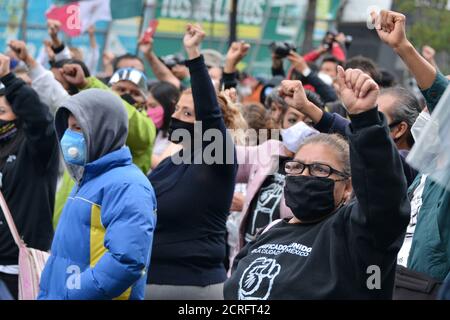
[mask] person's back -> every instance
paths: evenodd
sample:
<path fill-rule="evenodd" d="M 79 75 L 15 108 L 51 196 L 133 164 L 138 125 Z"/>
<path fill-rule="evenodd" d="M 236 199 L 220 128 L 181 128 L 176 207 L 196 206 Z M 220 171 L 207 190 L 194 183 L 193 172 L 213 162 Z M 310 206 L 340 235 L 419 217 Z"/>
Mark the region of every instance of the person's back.
<path fill-rule="evenodd" d="M 144 295 L 145 275 L 150 261 L 153 233 L 156 222 L 155 212 L 156 202 L 153 189 L 145 175 L 133 164 L 130 151 L 125 145 L 128 121 L 126 112 L 119 98 L 103 90 L 92 89 L 71 97 L 57 113 L 55 123 L 65 161 L 71 174 L 77 183 L 71 193 L 65 206 L 52 244 L 51 255 L 44 270 L 41 281 L 39 299 L 142 299 Z"/>

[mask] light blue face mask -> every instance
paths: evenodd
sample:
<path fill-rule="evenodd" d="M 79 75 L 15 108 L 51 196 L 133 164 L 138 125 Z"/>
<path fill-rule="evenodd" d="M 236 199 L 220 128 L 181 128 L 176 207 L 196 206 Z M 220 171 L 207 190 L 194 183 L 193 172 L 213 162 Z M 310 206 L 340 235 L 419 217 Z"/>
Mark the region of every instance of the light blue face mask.
<path fill-rule="evenodd" d="M 84 166 L 86 162 L 86 142 L 84 137 L 82 133 L 74 131 L 70 129 L 67 129 L 64 134 L 61 140 L 61 146 L 64 158 L 66 162 L 75 165 Z"/>

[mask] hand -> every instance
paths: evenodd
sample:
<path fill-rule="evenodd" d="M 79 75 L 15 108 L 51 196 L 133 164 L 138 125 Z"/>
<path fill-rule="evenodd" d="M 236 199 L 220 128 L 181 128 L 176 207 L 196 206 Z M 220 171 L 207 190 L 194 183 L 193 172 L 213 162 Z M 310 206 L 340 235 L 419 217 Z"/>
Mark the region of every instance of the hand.
<path fill-rule="evenodd" d="M 250 44 L 243 42 L 245 41 L 241 41 L 239 42 L 233 42 L 229 48 L 229 49 L 226 56 L 226 61 L 225 65 L 224 70 L 227 73 L 232 73 L 236 71 L 236 65 L 247 55 L 250 48 Z"/>
<path fill-rule="evenodd" d="M 205 32 L 203 30 L 199 25 L 187 24 L 186 28 L 186 32 L 184 37 L 183 39 L 183 43 L 186 51 L 190 60 L 194 59 L 200 56 L 200 52 L 199 47 L 201 43 L 205 36 Z"/>
<path fill-rule="evenodd" d="M 238 98 L 236 89 L 235 88 L 231 88 L 223 91 L 221 93 L 224 97 L 232 103 L 237 103 L 237 98 Z"/>
<path fill-rule="evenodd" d="M 27 63 L 31 57 L 30 56 L 27 49 L 25 42 L 17 40 L 11 40 L 8 45 L 16 54 L 18 59 L 19 59 Z"/>
<path fill-rule="evenodd" d="M 233 197 L 231 206 L 230 211 L 234 211 L 238 212 L 242 211 L 244 203 L 244 195 L 241 193 L 235 193 Z"/>
<path fill-rule="evenodd" d="M 434 60 L 435 54 L 435 50 L 431 47 L 426 45 L 422 48 L 422 56 L 429 62 L 435 61 Z"/>
<path fill-rule="evenodd" d="M 60 30 L 61 24 L 61 22 L 57 20 L 49 19 L 47 22 L 48 32 L 49 36 L 53 39 L 58 38 L 58 34 Z"/>
<path fill-rule="evenodd" d="M 105 52 L 102 57 L 102 61 L 104 66 L 111 65 L 112 65 L 113 62 L 115 58 L 115 55 L 111 52 Z"/>
<path fill-rule="evenodd" d="M 279 95 L 284 98 L 285 101 L 289 106 L 294 108 L 301 112 L 310 102 L 307 98 L 306 94 L 303 87 L 302 82 L 297 80 L 283 80 L 280 87 L 279 91 Z"/>
<path fill-rule="evenodd" d="M 7 56 L 0 53 L 0 78 L 1 78 L 9 74 L 10 72 L 10 58 Z"/>
<path fill-rule="evenodd" d="M 291 51 L 287 58 L 291 63 L 295 70 L 301 73 L 303 73 L 308 67 L 307 63 L 306 62 L 303 57 L 294 51 Z"/>
<path fill-rule="evenodd" d="M 392 11 L 388 11 L 382 10 L 379 16 L 376 12 L 372 12 L 372 21 L 375 25 L 376 30 L 381 40 L 387 44 L 395 50 L 400 48 L 409 43 L 409 42 L 406 36 L 406 17 L 402 14 Z"/>
<path fill-rule="evenodd" d="M 58 47 L 62 44 L 58 37 L 58 34 L 60 30 L 61 26 L 61 22 L 60 22 L 56 20 L 49 19 L 47 22 L 48 29 L 48 33 L 52 41 L 54 47 Z"/>
<path fill-rule="evenodd" d="M 369 110 L 375 108 L 377 99 L 380 91 L 378 86 L 372 78 L 358 69 L 349 69 L 345 70 L 340 66 L 338 66 L 337 85 L 338 83 L 340 97 L 349 114 L 358 114 Z"/>
<path fill-rule="evenodd" d="M 142 36 L 139 41 L 139 50 L 145 55 L 150 55 L 153 51 L 153 42 L 154 42 L 153 38 L 150 38 L 149 41 L 144 41 L 144 37 Z"/>
<path fill-rule="evenodd" d="M 62 74 L 65 80 L 70 84 L 76 86 L 76 87 L 81 89 L 85 87 L 86 87 L 87 83 L 84 72 L 81 66 L 77 64 L 65 64 L 62 69 Z"/>
<path fill-rule="evenodd" d="M 87 31 L 89 35 L 89 36 L 93 36 L 95 35 L 95 31 L 96 31 L 95 25 L 90 26 L 87 30 Z"/>
<path fill-rule="evenodd" d="M 279 57 L 274 53 L 273 52 L 271 56 L 272 60 L 272 68 L 277 69 L 279 69 L 283 67 L 283 59 Z"/>
<path fill-rule="evenodd" d="M 317 52 L 321 55 L 327 52 L 328 52 L 328 48 L 326 47 L 322 44 L 321 44 L 317 50 Z"/>
<path fill-rule="evenodd" d="M 345 44 L 346 40 L 346 37 L 344 33 L 342 32 L 340 32 L 335 38 L 336 41 L 342 44 Z"/>

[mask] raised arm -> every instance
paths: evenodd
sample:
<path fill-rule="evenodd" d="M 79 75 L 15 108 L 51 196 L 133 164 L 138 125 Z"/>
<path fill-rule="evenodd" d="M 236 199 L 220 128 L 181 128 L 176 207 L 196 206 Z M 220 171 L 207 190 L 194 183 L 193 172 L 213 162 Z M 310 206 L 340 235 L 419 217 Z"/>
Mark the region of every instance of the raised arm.
<path fill-rule="evenodd" d="M 29 69 L 29 75 L 32 81 L 32 87 L 38 95 L 41 101 L 49 107 L 52 114 L 54 115 L 56 111 L 64 102 L 69 96 L 67 92 L 59 82 L 55 78 L 51 71 L 47 70 L 30 55 L 26 47 L 26 44 L 22 41 L 12 40 L 9 45 L 17 54 L 20 59 L 25 62 Z"/>
<path fill-rule="evenodd" d="M 319 78 L 317 73 L 311 70 L 303 57 L 294 51 L 291 51 L 287 58 L 291 63 L 295 70 L 301 74 L 304 78 L 305 82 L 313 86 L 316 90 L 325 103 L 338 100 L 338 98 L 333 88 L 325 83 Z"/>
<path fill-rule="evenodd" d="M 406 18 L 403 14 L 392 11 L 388 11 L 382 10 L 379 15 L 374 12 L 372 15 L 373 22 L 380 39 L 388 45 L 399 55 L 415 78 L 420 89 L 424 90 L 431 87 L 436 77 L 436 69 L 423 57 L 420 54 L 406 37 Z"/>
<path fill-rule="evenodd" d="M 12 73 L 10 71 L 10 61 L 9 57 L 0 54 L 0 80 L 6 88 L 6 99 L 10 104 L 13 112 L 17 117 L 22 125 L 29 148 L 35 161 L 40 164 L 42 168 L 46 169 L 51 159 L 55 154 L 58 148 L 56 135 L 53 124 L 53 118 L 47 106 L 41 102 L 35 91 Z"/>
<path fill-rule="evenodd" d="M 153 39 L 149 39 L 148 43 L 144 41 L 142 37 L 139 42 L 139 49 L 144 55 L 147 60 L 148 61 L 153 72 L 159 81 L 163 81 L 168 82 L 172 84 L 178 88 L 180 88 L 181 82 L 171 71 L 156 55 L 153 51 Z"/>
<path fill-rule="evenodd" d="M 376 105 L 376 101 L 379 94 L 379 87 L 368 75 L 357 69 L 348 69 L 344 71 L 342 67 L 338 67 L 338 82 L 340 89 L 340 96 L 350 115 L 351 123 L 349 136 L 352 180 L 353 188 L 356 195 L 357 203 L 351 213 L 352 229 L 354 226 L 355 237 L 363 237 L 369 240 L 375 248 L 387 249 L 405 233 L 410 216 L 410 206 L 407 194 L 407 186 L 402 167 L 400 156 L 393 141 L 390 137 L 387 123 L 382 113 L 378 112 Z M 357 234 L 358 229 L 361 233 Z"/>
<path fill-rule="evenodd" d="M 224 86 L 224 89 L 228 89 L 237 86 L 237 66 L 242 59 L 246 56 L 250 48 L 249 44 L 243 41 L 238 42 L 233 42 L 229 48 L 228 52 L 227 52 L 225 64 L 223 72 L 222 82 Z"/>
<path fill-rule="evenodd" d="M 192 93 L 194 101 L 196 121 L 202 121 L 202 124 L 205 129 L 213 127 L 225 130 L 225 126 L 217 99 L 216 92 L 206 67 L 203 57 L 200 53 L 200 45 L 206 33 L 197 25 L 188 24 L 186 33 L 183 40 L 185 49 L 189 59 L 186 63 L 189 69 L 191 77 L 191 81 Z"/>

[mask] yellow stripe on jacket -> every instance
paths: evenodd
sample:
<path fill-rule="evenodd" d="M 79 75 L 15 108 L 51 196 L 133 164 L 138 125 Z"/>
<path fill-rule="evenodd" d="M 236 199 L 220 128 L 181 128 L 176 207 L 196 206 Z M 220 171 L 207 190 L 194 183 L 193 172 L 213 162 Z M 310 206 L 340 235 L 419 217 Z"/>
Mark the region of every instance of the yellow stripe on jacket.
<path fill-rule="evenodd" d="M 90 267 L 93 268 L 107 251 L 107 249 L 104 245 L 105 235 L 106 231 L 101 221 L 101 208 L 99 205 L 93 204 L 91 210 L 90 238 Z M 127 288 L 121 295 L 113 299 L 115 300 L 128 300 L 130 296 L 132 287 Z"/>

